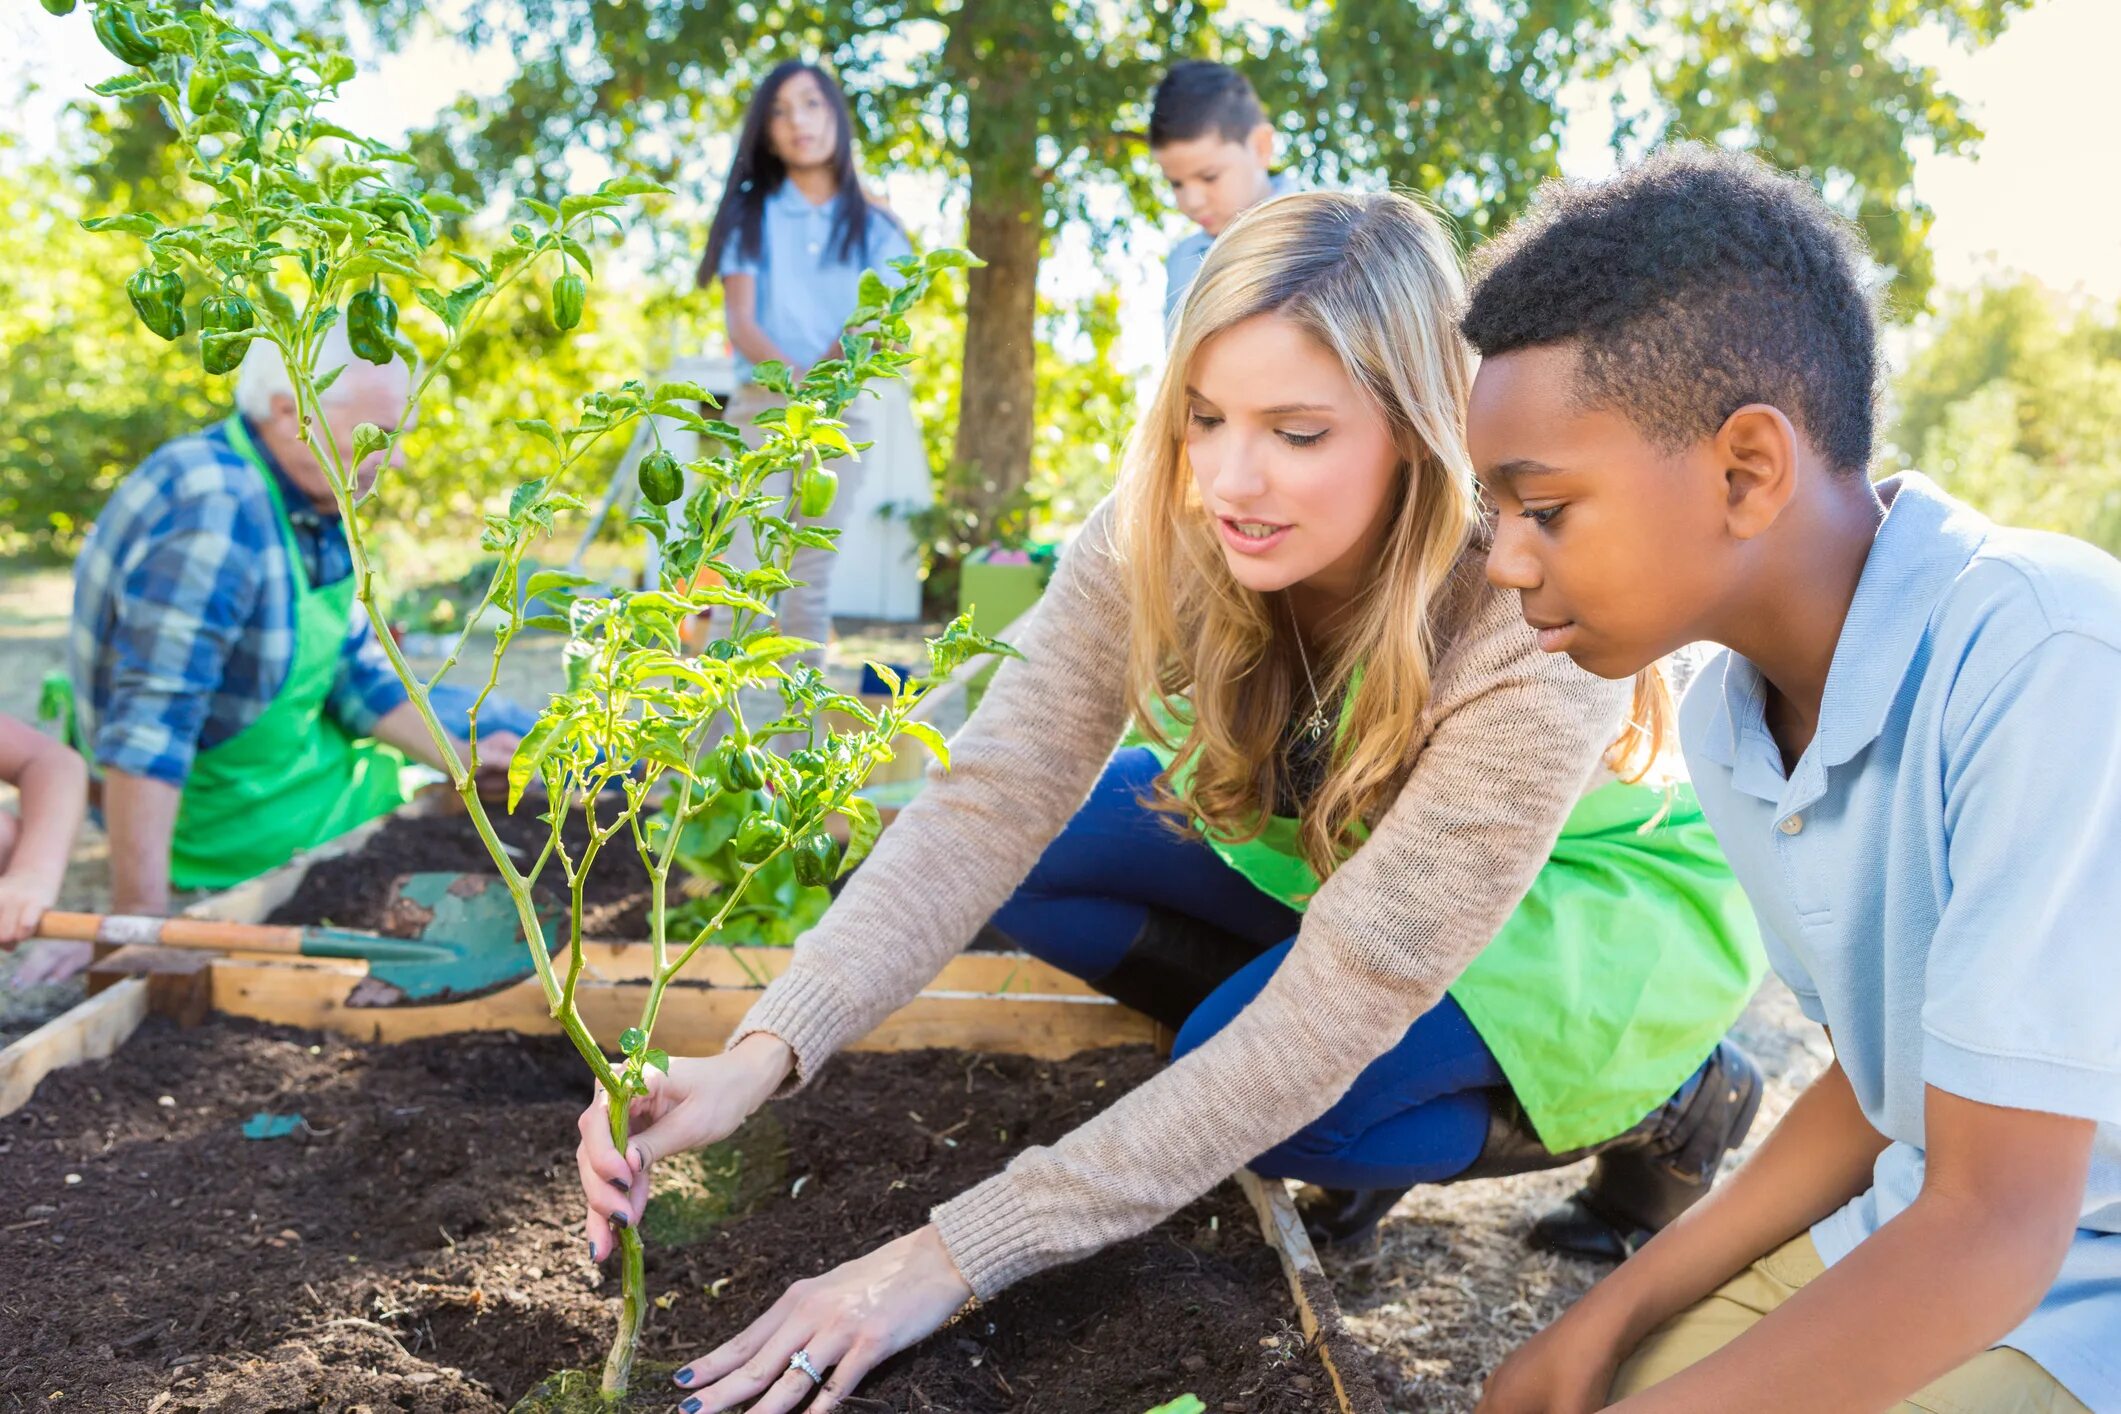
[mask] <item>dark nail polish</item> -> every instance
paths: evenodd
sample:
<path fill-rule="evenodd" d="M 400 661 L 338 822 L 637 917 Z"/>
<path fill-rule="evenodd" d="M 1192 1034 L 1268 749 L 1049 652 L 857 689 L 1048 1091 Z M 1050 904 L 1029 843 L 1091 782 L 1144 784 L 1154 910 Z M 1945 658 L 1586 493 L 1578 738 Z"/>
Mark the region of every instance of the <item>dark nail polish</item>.
<path fill-rule="evenodd" d="M 616 1228 L 624 1229 L 630 1226 L 629 1216 L 621 1210 L 610 1215 L 609 1221 Z"/>
<path fill-rule="evenodd" d="M 619 1191 L 630 1195 L 630 1186 L 627 1182 L 617 1179 L 610 1179 L 609 1182 Z"/>
<path fill-rule="evenodd" d="M 693 1379 L 693 1373 L 688 1367 L 677 1369 L 673 1377 L 675 1383 L 681 1386 L 689 1386 Z"/>
<path fill-rule="evenodd" d="M 599 1259 L 595 1242 L 591 1241 L 588 1245 L 590 1256 L 593 1263 Z"/>
<path fill-rule="evenodd" d="M 702 1407 L 700 1399 L 696 1396 L 681 1402 L 680 1409 L 686 1414 L 696 1414 Z"/>

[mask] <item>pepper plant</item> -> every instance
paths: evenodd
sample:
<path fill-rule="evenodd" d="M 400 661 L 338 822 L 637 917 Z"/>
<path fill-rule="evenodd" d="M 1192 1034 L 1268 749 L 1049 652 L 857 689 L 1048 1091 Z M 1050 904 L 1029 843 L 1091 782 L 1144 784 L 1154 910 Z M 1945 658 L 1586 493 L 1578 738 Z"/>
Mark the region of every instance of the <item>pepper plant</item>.
<path fill-rule="evenodd" d="M 494 558 L 484 597 L 432 679 L 415 674 L 388 633 L 377 634 L 517 908 L 522 935 L 552 1013 L 609 1098 L 614 1141 L 625 1149 L 630 1098 L 644 1094 L 647 1068 L 668 1065 L 653 1036 L 666 991 L 703 947 L 718 943 L 759 879 L 790 871 L 801 886 L 821 886 L 855 864 L 878 835 L 878 812 L 856 791 L 907 735 L 948 761 L 941 734 L 912 715 L 927 689 L 974 656 L 1011 651 L 956 622 L 930 644 L 931 675 L 911 683 L 880 667 L 890 695 L 880 708 L 835 690 L 801 655 L 819 646 L 777 632 L 772 605 L 799 547 L 832 548 L 837 532 L 802 523 L 826 513 L 837 491 L 832 461 L 855 454 L 840 416 L 867 383 L 908 366 L 906 315 L 943 270 L 979 263 L 959 250 L 894 261 L 897 284 L 868 273 L 839 355 L 802 373 L 766 363 L 753 375 L 785 401 L 756 418 L 756 449 L 691 384 L 630 382 L 586 394 L 566 425 L 522 419 L 523 464 L 539 470 L 485 518 L 480 545 Z M 146 262 L 126 286 L 141 321 L 164 339 L 187 335 L 187 298 L 199 291 L 200 358 L 209 372 L 230 372 L 258 339 L 274 345 L 288 365 L 306 443 L 326 470 L 346 529 L 360 602 L 380 622 L 355 467 L 371 456 L 387 457 L 467 335 L 500 302 L 546 275 L 545 308 L 562 331 L 581 321 L 594 233 L 623 230 L 656 184 L 620 178 L 550 204 L 525 198 L 507 237 L 482 258 L 450 250 L 451 274 L 432 255 L 436 218 L 468 216 L 497 204 L 422 187 L 409 154 L 331 123 L 321 112 L 356 71 L 346 54 L 231 24 L 207 4 L 91 2 L 95 34 L 128 71 L 94 88 L 101 96 L 158 102 L 187 175 L 214 195 L 201 218 L 177 223 L 143 210 L 84 223 L 141 240 Z M 548 833 L 527 869 L 502 846 L 478 789 L 477 704 L 470 760 L 459 762 L 428 693 L 465 655 L 482 621 L 497 623 L 478 704 L 493 692 L 505 653 L 532 630 L 565 633 L 567 679 L 508 763 L 510 811 L 537 785 Z M 581 575 L 526 564 L 558 516 L 582 504 L 565 488 L 592 447 L 647 420 L 655 449 L 641 460 L 639 526 L 661 543 L 659 583 L 608 595 Z M 631 847 L 650 875 L 652 976 L 640 1018 L 606 1046 L 580 1015 L 583 887 L 603 850 Z M 343 367 L 318 367 L 325 333 L 343 318 L 355 357 L 412 369 L 411 392 L 396 432 L 363 423 L 343 452 L 325 424 L 321 399 Z M 731 878 L 673 934 L 667 879 L 694 822 L 729 853 Z M 601 1380 L 607 1397 L 624 1393 L 646 1310 L 639 1234 L 623 1232 L 621 1324 Z M 556 879 L 570 899 L 560 966 L 550 952 L 532 891 Z M 420 358 L 400 327 L 398 291 L 431 320 L 429 357 Z M 686 651 L 680 625 L 709 612 L 726 628 L 698 654 Z M 702 453 L 684 461 L 661 441 L 671 427 L 691 433 Z M 742 541 L 757 568 L 739 569 L 728 555 Z M 562 836 L 571 813 L 586 827 L 571 847 Z M 826 826 L 845 821 L 844 850 Z"/>

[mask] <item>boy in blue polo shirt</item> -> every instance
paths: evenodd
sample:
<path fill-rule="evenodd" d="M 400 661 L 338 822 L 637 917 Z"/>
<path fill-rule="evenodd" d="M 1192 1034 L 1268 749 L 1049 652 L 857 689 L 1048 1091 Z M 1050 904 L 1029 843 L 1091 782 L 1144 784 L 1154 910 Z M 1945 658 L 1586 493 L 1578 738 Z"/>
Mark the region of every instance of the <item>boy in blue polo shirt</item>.
<path fill-rule="evenodd" d="M 1250 83 L 1238 71 L 1219 63 L 1195 60 L 1173 65 L 1153 94 L 1149 131 L 1151 153 L 1170 186 L 1174 205 L 1201 228 L 1178 242 L 1167 257 L 1167 280 L 1163 306 L 1166 330 L 1214 240 L 1241 212 L 1268 199 L 1300 188 L 1292 173 L 1273 171 L 1274 132 Z"/>
<path fill-rule="evenodd" d="M 1554 188 L 1484 255 L 1463 328 L 1484 359 L 1468 409 L 1474 464 L 1498 511 L 1489 578 L 1516 591 L 1543 645 L 1604 676 L 1623 676 L 1692 639 L 1728 646 L 1689 691 L 1680 726 L 1694 788 L 1759 916 L 1771 960 L 1837 1056 L 1745 1165 L 1502 1366 L 1480 1407 L 1489 1414 L 1616 1407 L 1627 1411 L 1932 1410 L 1964 1414 L 2121 1408 L 2121 732 L 2121 564 L 2074 540 L 1997 526 L 1917 474 L 1869 483 L 1876 377 L 1875 320 L 1861 243 L 1805 185 L 1734 154 L 1678 146 L 1604 185 Z"/>

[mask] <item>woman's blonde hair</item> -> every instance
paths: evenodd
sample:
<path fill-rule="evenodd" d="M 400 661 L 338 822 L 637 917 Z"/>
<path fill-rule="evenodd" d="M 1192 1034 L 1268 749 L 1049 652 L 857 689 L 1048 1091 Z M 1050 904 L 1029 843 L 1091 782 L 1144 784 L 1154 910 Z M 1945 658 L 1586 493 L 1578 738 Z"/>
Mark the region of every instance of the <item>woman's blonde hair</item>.
<path fill-rule="evenodd" d="M 1309 667 L 1322 700 L 1347 704 L 1323 780 L 1303 808 L 1299 851 L 1321 879 L 1348 856 L 1402 788 L 1420 746 L 1444 606 L 1457 593 L 1460 559 L 1481 529 L 1480 503 L 1464 438 L 1464 414 L 1474 364 L 1455 323 L 1463 287 L 1457 252 L 1440 219 L 1408 196 L 1311 192 L 1281 197 L 1249 210 L 1217 239 L 1184 301 L 1160 386 L 1132 434 L 1120 478 L 1115 536 L 1134 613 L 1127 679 L 1129 704 L 1142 728 L 1175 754 L 1158 781 L 1155 805 L 1199 820 L 1227 840 L 1256 838 L 1286 793 L 1285 737 L 1311 692 L 1287 607 L 1236 582 L 1227 568 L 1216 527 L 1202 508 L 1186 452 L 1188 372 L 1202 344 L 1238 323 L 1270 312 L 1295 324 L 1335 355 L 1391 427 L 1401 466 L 1376 571 L 1341 616 L 1330 654 L 1314 654 Z M 1633 745 L 1634 729 L 1608 755 L 1617 772 L 1646 767 L 1662 734 L 1664 703 L 1638 682 L 1636 718 L 1651 734 Z"/>

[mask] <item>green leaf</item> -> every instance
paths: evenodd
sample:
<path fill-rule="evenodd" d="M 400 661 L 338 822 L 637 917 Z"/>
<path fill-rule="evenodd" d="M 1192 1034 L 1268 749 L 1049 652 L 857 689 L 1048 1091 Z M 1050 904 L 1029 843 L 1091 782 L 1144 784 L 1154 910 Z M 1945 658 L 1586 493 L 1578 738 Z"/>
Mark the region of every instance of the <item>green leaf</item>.
<path fill-rule="evenodd" d="M 316 377 L 313 384 L 314 391 L 320 396 L 331 387 L 344 372 L 347 365 L 341 364 Z"/>
<path fill-rule="evenodd" d="M 524 591 L 526 599 L 534 599 L 556 590 L 575 588 L 599 583 L 595 577 L 574 571 L 548 569 L 539 571 L 530 576 Z"/>
<path fill-rule="evenodd" d="M 623 197 L 603 192 L 576 194 L 564 197 L 559 206 L 559 215 L 562 222 L 566 223 L 583 214 L 627 205 Z"/>
<path fill-rule="evenodd" d="M 559 213 L 557 209 L 546 203 L 532 198 L 524 198 L 524 205 L 549 224 L 559 221 Z"/>
<path fill-rule="evenodd" d="M 129 213 L 120 215 L 93 218 L 80 222 L 84 229 L 94 232 L 115 231 L 138 236 L 152 236 L 162 229 L 162 223 L 154 216 L 143 213 Z"/>
<path fill-rule="evenodd" d="M 794 653 L 800 653 L 819 649 L 822 645 L 814 641 L 798 637 L 778 634 L 766 634 L 751 638 L 743 644 L 744 655 L 748 658 L 761 661 L 774 659 Z"/>
<path fill-rule="evenodd" d="M 574 237 L 562 235 L 559 239 L 561 249 L 580 266 L 586 274 L 594 276 L 594 265 L 588 251 Z"/>
<path fill-rule="evenodd" d="M 354 461 L 358 462 L 375 452 L 385 449 L 390 443 L 390 436 L 374 423 L 363 422 L 354 428 L 352 453 Z"/>
<path fill-rule="evenodd" d="M 866 797 L 857 795 L 849 798 L 839 811 L 849 821 L 850 839 L 842 858 L 840 876 L 847 874 L 870 853 L 883 827 L 880 814 L 875 804 Z"/>
<path fill-rule="evenodd" d="M 381 250 L 369 249 L 355 254 L 337 272 L 342 281 L 351 283 L 378 275 L 390 275 L 422 284 L 426 278 L 418 268 Z"/>
<path fill-rule="evenodd" d="M 601 183 L 597 189 L 598 193 L 618 197 L 672 194 L 672 189 L 659 183 L 639 177 L 616 177 Z"/>
<path fill-rule="evenodd" d="M 670 1059 L 667 1052 L 659 1048 L 649 1048 L 643 1054 L 644 1067 L 657 1069 L 668 1073 L 670 1068 Z"/>
<path fill-rule="evenodd" d="M 432 190 L 422 193 L 419 200 L 427 209 L 438 214 L 465 216 L 474 214 L 474 207 L 451 193 Z"/>
<path fill-rule="evenodd" d="M 648 1040 L 646 1033 L 637 1027 L 628 1027 L 621 1035 L 619 1043 L 622 1053 L 631 1056 L 642 1050 Z"/>
<path fill-rule="evenodd" d="M 925 745 L 947 771 L 950 766 L 950 755 L 947 742 L 941 731 L 930 723 L 919 721 L 907 721 L 901 725 L 901 734 L 910 736 Z"/>
<path fill-rule="evenodd" d="M 513 424 L 519 430 L 540 437 L 556 448 L 560 448 L 562 444 L 559 435 L 549 422 L 543 419 L 516 419 Z"/>
<path fill-rule="evenodd" d="M 513 518 L 522 515 L 525 511 L 538 504 L 545 491 L 547 483 L 544 478 L 537 478 L 517 486 L 511 493 L 508 505 L 508 517 Z"/>
<path fill-rule="evenodd" d="M 984 268 L 988 263 L 966 250 L 955 248 L 938 248 L 926 252 L 922 258 L 923 265 L 930 270 L 938 270 L 960 268 Z"/>
<path fill-rule="evenodd" d="M 669 381 L 658 384 L 651 397 L 650 402 L 702 402 L 710 400 L 708 392 L 696 382 L 683 381 Z"/>
<path fill-rule="evenodd" d="M 894 697 L 901 692 L 902 677 L 891 666 L 872 660 L 866 664 L 870 671 L 886 684 L 888 689 Z"/>
<path fill-rule="evenodd" d="M 568 724 L 565 717 L 542 716 L 519 743 L 511 759 L 508 774 L 508 809 L 512 814 L 530 780 L 558 742 L 562 729 Z"/>
<path fill-rule="evenodd" d="M 1188 1393 L 1148 1411 L 1147 1414 L 1205 1414 L 1206 1406 L 1196 1394 Z"/>

